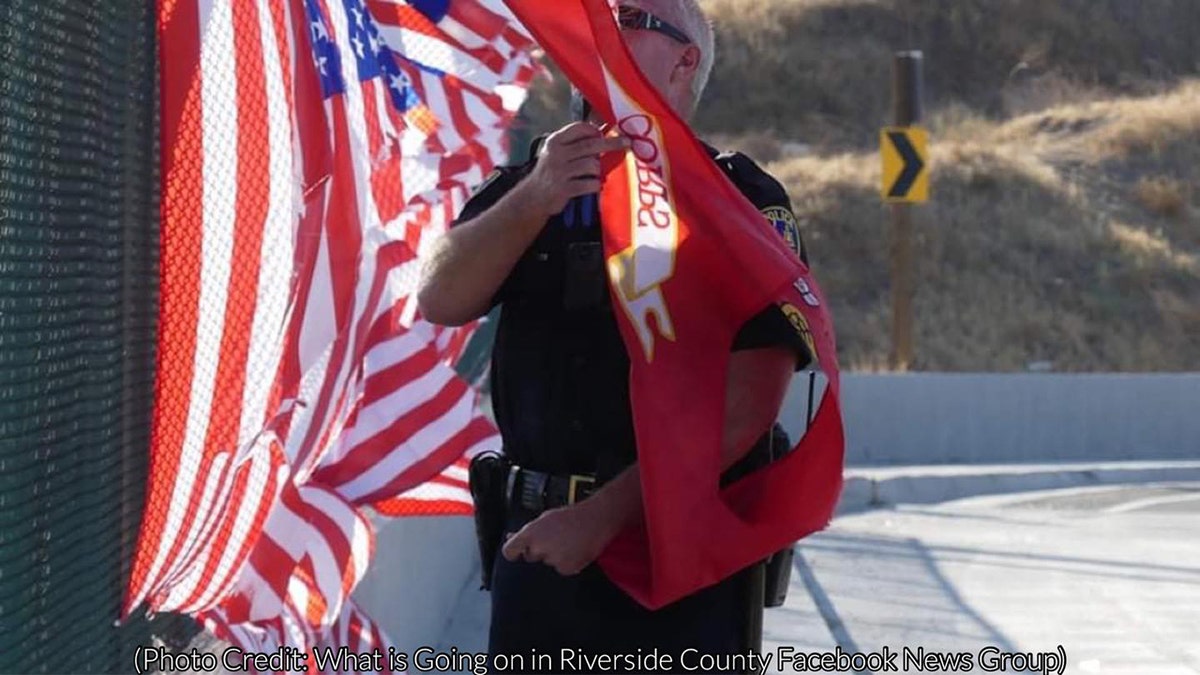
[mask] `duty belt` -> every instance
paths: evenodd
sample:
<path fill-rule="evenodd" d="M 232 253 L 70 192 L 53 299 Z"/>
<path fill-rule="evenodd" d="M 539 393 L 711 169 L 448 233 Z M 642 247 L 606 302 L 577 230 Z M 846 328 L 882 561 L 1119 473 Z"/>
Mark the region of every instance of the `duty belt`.
<path fill-rule="evenodd" d="M 514 465 L 509 472 L 506 495 L 510 504 L 517 505 L 529 511 L 538 512 L 573 504 L 591 495 L 598 487 L 595 476 L 578 474 L 568 475 L 556 475 L 519 467 Z"/>

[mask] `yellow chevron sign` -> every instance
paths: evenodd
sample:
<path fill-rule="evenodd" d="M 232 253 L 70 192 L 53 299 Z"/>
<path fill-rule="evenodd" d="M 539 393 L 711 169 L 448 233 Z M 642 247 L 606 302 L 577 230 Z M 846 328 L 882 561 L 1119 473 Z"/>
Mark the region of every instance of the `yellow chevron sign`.
<path fill-rule="evenodd" d="M 920 127 L 886 127 L 881 132 L 881 157 L 883 166 L 881 192 L 884 201 L 894 203 L 924 203 L 929 199 L 928 132 Z"/>

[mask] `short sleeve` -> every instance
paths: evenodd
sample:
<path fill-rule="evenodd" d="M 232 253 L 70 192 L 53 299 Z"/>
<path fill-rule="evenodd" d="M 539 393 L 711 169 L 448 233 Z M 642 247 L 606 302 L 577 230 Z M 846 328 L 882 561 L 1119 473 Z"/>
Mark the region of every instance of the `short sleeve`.
<path fill-rule="evenodd" d="M 495 170 L 479 185 L 450 226 L 453 228 L 474 219 L 500 201 L 521 179 L 527 171 L 524 167 L 502 167 Z M 510 294 L 511 274 L 501 285 L 491 300 L 490 307 L 494 308 L 505 301 Z"/>
<path fill-rule="evenodd" d="M 501 166 L 492 171 L 475 190 L 456 218 L 451 224 L 451 228 L 471 220 L 493 206 L 524 178 L 533 168 L 535 159 L 530 159 L 526 164 L 511 166 Z M 532 141 L 529 151 L 530 158 L 536 158 L 541 145 L 545 141 L 545 136 L 539 136 Z"/>
<path fill-rule="evenodd" d="M 501 167 L 494 170 L 476 189 L 456 218 L 451 224 L 451 227 L 470 221 L 494 205 L 502 198 L 519 182 L 524 173 L 521 167 Z"/>
<path fill-rule="evenodd" d="M 716 160 L 748 199 L 757 207 L 769 223 L 803 262 L 808 263 L 808 256 L 786 191 L 776 179 L 763 170 L 748 157 L 740 153 L 730 153 L 717 156 Z M 744 324 L 736 336 L 732 347 L 733 351 L 774 347 L 786 347 L 797 355 L 797 370 L 807 367 L 812 361 L 811 335 L 807 329 L 807 323 L 795 308 L 772 305 L 766 308 Z"/>
<path fill-rule="evenodd" d="M 784 347 L 796 354 L 796 370 L 805 369 L 812 361 L 812 354 L 810 348 L 811 335 L 807 334 L 804 325 L 795 325 L 785 314 L 785 310 L 773 305 L 759 313 L 744 324 L 735 337 L 731 351 L 737 351 L 776 347 Z"/>

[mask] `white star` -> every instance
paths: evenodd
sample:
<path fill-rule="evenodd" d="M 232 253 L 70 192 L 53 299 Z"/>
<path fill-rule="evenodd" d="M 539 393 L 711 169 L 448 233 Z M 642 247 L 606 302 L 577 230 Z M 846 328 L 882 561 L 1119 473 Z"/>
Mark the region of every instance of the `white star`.
<path fill-rule="evenodd" d="M 403 74 L 398 76 L 394 75 L 389 76 L 390 78 L 390 87 L 399 93 L 404 91 L 404 90 L 408 85 L 408 78 Z"/>
<path fill-rule="evenodd" d="M 376 54 L 379 54 L 381 50 L 381 44 L 379 40 L 373 34 L 369 34 L 368 37 L 369 42 L 372 52 Z"/>
<path fill-rule="evenodd" d="M 363 26 L 363 13 L 356 7 L 350 10 L 355 16 L 355 21 L 359 26 Z"/>
<path fill-rule="evenodd" d="M 327 76 L 326 65 L 327 58 L 323 56 L 317 58 L 317 64 L 322 76 Z"/>
<path fill-rule="evenodd" d="M 359 59 L 364 58 L 364 54 L 363 49 L 364 45 L 357 35 L 351 40 L 351 41 L 354 46 L 355 51 Z"/>
<path fill-rule="evenodd" d="M 314 21 L 311 23 L 311 27 L 314 37 L 314 41 L 327 40 L 329 36 L 322 21 Z"/>

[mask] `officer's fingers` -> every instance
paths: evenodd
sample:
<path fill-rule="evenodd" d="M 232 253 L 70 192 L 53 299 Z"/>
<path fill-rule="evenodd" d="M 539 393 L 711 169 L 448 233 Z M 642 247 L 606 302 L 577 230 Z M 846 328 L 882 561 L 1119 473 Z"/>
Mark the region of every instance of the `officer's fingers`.
<path fill-rule="evenodd" d="M 604 153 L 627 150 L 631 148 L 633 142 L 630 137 L 622 135 L 615 135 L 613 136 L 607 136 L 601 139 L 601 145 L 600 152 Z"/>
<path fill-rule="evenodd" d="M 547 138 L 547 145 L 572 145 L 586 139 L 591 139 L 599 137 L 600 131 L 594 126 L 588 123 L 582 122 L 575 122 L 565 126 Z"/>
<path fill-rule="evenodd" d="M 573 576 L 579 574 L 582 570 L 584 566 L 577 561 L 563 561 L 555 565 L 555 568 L 558 573 L 564 576 Z"/>
<path fill-rule="evenodd" d="M 553 569 L 559 574 L 566 575 L 570 567 L 569 558 L 568 553 L 560 549 L 546 550 L 545 555 L 541 556 L 540 561 Z"/>
<path fill-rule="evenodd" d="M 549 552 L 545 546 L 536 542 L 530 542 L 524 549 L 522 557 L 526 562 L 543 562 L 547 559 Z"/>
<path fill-rule="evenodd" d="M 506 561 L 513 562 L 517 561 L 520 557 L 522 549 L 517 549 L 506 543 L 502 548 L 501 552 Z"/>
<path fill-rule="evenodd" d="M 520 560 L 528 546 L 528 536 L 526 528 L 522 528 L 522 530 L 508 538 L 502 548 L 502 553 L 507 560 L 512 561 Z"/>
<path fill-rule="evenodd" d="M 589 124 L 579 123 L 573 123 L 548 136 L 539 151 L 539 157 L 544 158 L 560 157 L 571 154 L 573 145 L 580 140 L 594 138 L 599 132 Z"/>
<path fill-rule="evenodd" d="M 625 150 L 631 146 L 631 140 L 623 135 L 613 137 L 605 137 L 589 138 L 572 143 L 569 147 L 570 154 L 575 157 L 596 156 L 611 152 Z"/>

